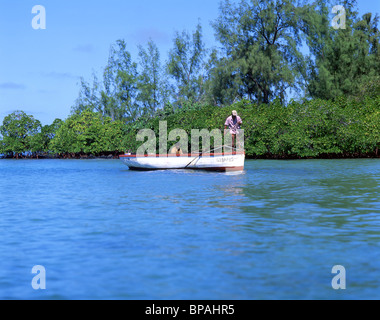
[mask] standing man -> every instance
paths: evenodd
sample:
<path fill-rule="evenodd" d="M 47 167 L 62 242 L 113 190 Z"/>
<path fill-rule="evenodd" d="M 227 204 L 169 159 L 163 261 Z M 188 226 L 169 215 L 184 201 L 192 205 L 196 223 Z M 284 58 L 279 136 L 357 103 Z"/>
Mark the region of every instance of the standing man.
<path fill-rule="evenodd" d="M 232 115 L 227 118 L 225 124 L 225 130 L 229 129 L 232 136 L 232 147 L 235 148 L 236 148 L 236 135 L 239 134 L 240 125 L 242 124 L 242 120 L 238 115 L 236 110 L 232 110 Z"/>

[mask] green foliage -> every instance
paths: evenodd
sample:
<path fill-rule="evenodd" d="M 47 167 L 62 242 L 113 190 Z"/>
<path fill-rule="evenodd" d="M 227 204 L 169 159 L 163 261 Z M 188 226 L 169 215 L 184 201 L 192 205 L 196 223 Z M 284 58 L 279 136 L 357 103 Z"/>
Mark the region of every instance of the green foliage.
<path fill-rule="evenodd" d="M 333 100 L 314 99 L 303 103 L 292 101 L 285 107 L 278 99 L 269 104 L 253 104 L 246 100 L 242 100 L 228 107 L 219 107 L 211 105 L 187 104 L 180 108 L 174 109 L 169 105 L 154 117 L 141 117 L 132 123 L 126 123 L 102 116 L 97 112 L 86 110 L 74 114 L 64 121 L 56 119 L 52 125 L 42 127 L 38 121 L 22 112 L 16 112 L 6 117 L 0 130 L 3 139 L 0 143 L 1 149 L 0 153 L 20 153 L 28 151 L 39 152 L 51 152 L 59 154 L 86 155 L 118 154 L 126 150 L 136 152 L 142 143 L 135 140 L 140 129 L 152 129 L 159 138 L 160 121 L 166 121 L 168 133 L 175 129 L 183 129 L 189 137 L 189 151 L 192 129 L 223 130 L 225 120 L 233 109 L 237 110 L 242 119 L 245 136 L 245 148 L 247 156 L 254 157 L 283 158 L 321 157 L 336 156 L 342 157 L 368 155 L 377 155 L 380 144 L 380 94 L 367 95 L 360 99 L 342 96 Z M 372 83 L 368 88 L 377 93 L 380 84 Z M 176 142 L 168 141 L 168 149 Z"/>
<path fill-rule="evenodd" d="M 49 147 L 53 152 L 60 154 L 68 153 L 73 154 L 91 154 L 96 155 L 109 152 L 121 152 L 124 128 L 124 124 L 119 121 L 113 121 L 108 117 L 103 117 L 98 113 L 90 110 L 86 110 L 81 113 L 77 113 L 69 117 L 58 129 L 54 137 L 50 142 Z"/>
<path fill-rule="evenodd" d="M 173 42 L 175 47 L 169 52 L 169 60 L 167 66 L 168 75 L 172 77 L 176 81 L 175 98 L 175 102 L 181 104 L 186 101 L 200 102 L 203 94 L 203 80 L 204 76 L 202 72 L 204 67 L 205 46 L 202 39 L 202 28 L 199 23 L 192 35 L 185 31 L 181 33 L 177 32 Z"/>
<path fill-rule="evenodd" d="M 55 119 L 53 123 L 50 125 L 46 125 L 41 127 L 41 131 L 32 136 L 30 140 L 30 148 L 31 149 L 27 150 L 38 154 L 39 153 L 44 152 L 42 153 L 47 153 L 50 151 L 49 146 L 50 141 L 53 139 L 57 131 L 63 122 L 63 121 L 59 119 Z"/>
<path fill-rule="evenodd" d="M 290 88 L 297 88 L 297 82 L 300 77 L 299 69 L 303 64 L 303 58 L 299 50 L 301 40 L 297 23 L 297 18 L 294 14 L 298 9 L 293 0 L 250 0 L 243 0 L 237 6 L 226 0 L 221 3 L 221 15 L 214 24 L 217 38 L 223 46 L 224 56 L 214 67 L 211 72 L 211 77 L 213 92 L 221 102 L 230 101 L 232 96 L 236 96 L 260 103 L 268 103 L 277 97 L 285 102 L 286 90 Z M 232 94 L 234 88 L 236 93 Z"/>
<path fill-rule="evenodd" d="M 110 117 L 114 120 L 120 120 L 122 119 L 131 120 L 140 115 L 141 111 L 137 103 L 137 83 L 138 79 L 137 64 L 132 61 L 131 55 L 127 50 L 127 43 L 123 40 L 118 40 L 115 45 L 111 45 L 110 53 L 107 65 L 104 70 L 102 83 L 100 83 L 96 75 L 93 75 L 93 82 L 92 86 L 83 79 L 81 79 L 81 87 L 79 96 L 73 109 L 73 112 L 81 112 L 85 110 L 89 110 L 98 112 L 106 117 Z"/>
<path fill-rule="evenodd" d="M 5 117 L 2 125 L 0 128 L 0 132 L 3 138 L 0 142 L 0 153 L 14 153 L 18 158 L 18 154 L 32 150 L 33 142 L 33 138 L 40 132 L 41 128 L 41 123 L 32 116 L 28 115 L 22 111 L 16 111 L 11 114 Z"/>
<path fill-rule="evenodd" d="M 283 106 L 292 97 L 320 99 L 328 100 L 342 95 L 359 97 L 365 85 L 380 75 L 380 45 L 379 16 L 369 12 L 360 17 L 357 11 L 355 0 L 346 0 L 341 3 L 345 9 L 345 29 L 334 30 L 332 8 L 337 4 L 330 0 L 303 1 L 291 0 L 243 0 L 239 1 L 221 0 L 219 17 L 212 23 L 219 48 L 206 48 L 200 23 L 192 33 L 185 30 L 174 34 L 172 47 L 168 54 L 168 62 L 161 66 L 160 54 L 154 42 L 149 40 L 146 48 L 139 46 L 139 63 L 134 62 L 124 40 L 119 40 L 111 46 L 109 58 L 100 81 L 95 74 L 91 85 L 82 78 L 80 94 L 72 111 L 81 111 L 88 109 L 98 112 L 113 119 L 133 122 L 140 117 L 151 117 L 160 112 L 169 104 L 175 108 L 181 108 L 186 104 L 206 104 L 227 106 L 244 99 L 260 104 L 268 104 L 278 99 Z"/>
<path fill-rule="evenodd" d="M 243 100 L 231 106 L 222 108 L 208 105 L 178 110 L 174 113 L 140 122 L 133 130 L 129 130 L 123 142 L 126 149 L 136 151 L 140 144 L 136 143 L 136 135 L 139 129 L 145 128 L 152 129 L 158 138 L 159 132 L 159 121 L 168 121 L 168 132 L 177 128 L 185 130 L 190 139 L 192 129 L 223 129 L 224 121 L 235 108 L 243 120 L 243 128 L 245 132 L 245 148 L 247 156 L 256 157 L 283 158 L 297 157 L 354 156 L 369 154 L 374 154 L 380 145 L 380 96 L 373 97 L 365 97 L 359 101 L 343 97 L 333 100 L 313 100 L 302 103 L 293 101 L 287 106 L 283 106 L 280 101 L 276 100 L 268 105 L 261 104 L 259 105 Z M 169 143 L 168 148 L 173 144 Z"/>
<path fill-rule="evenodd" d="M 142 110 L 142 115 L 152 116 L 157 110 L 168 102 L 170 93 L 167 77 L 160 62 L 160 56 L 158 48 L 153 41 L 149 41 L 146 49 L 139 45 L 139 50 L 140 66 L 141 70 L 138 77 L 137 87 L 138 91 L 137 100 Z"/>
<path fill-rule="evenodd" d="M 331 27 L 331 9 L 334 3 L 327 1 L 317 1 L 302 7 L 298 13 L 301 20 L 300 28 L 306 36 L 306 42 L 311 53 L 308 62 L 307 70 L 304 74 L 308 95 L 315 98 L 329 99 L 343 95 L 358 96 L 363 85 L 377 77 L 380 72 L 380 33 L 378 28 L 379 16 L 368 13 L 360 17 L 356 11 L 355 1 L 344 1 L 343 5 L 346 14 L 345 29 L 335 29 Z"/>
<path fill-rule="evenodd" d="M 107 65 L 104 71 L 104 86 L 105 90 L 100 93 L 102 97 L 101 102 L 104 110 L 103 115 L 111 117 L 114 120 L 120 120 L 125 117 L 129 120 L 133 119 L 138 115 L 139 111 L 135 98 L 137 94 L 136 88 L 137 84 L 137 64 L 132 61 L 131 55 L 127 50 L 127 43 L 123 40 L 118 40 L 115 46 L 111 46 L 110 55 Z"/>
<path fill-rule="evenodd" d="M 379 16 L 371 13 L 359 17 L 355 0 L 344 0 L 346 29 L 335 30 L 331 24 L 332 18 L 331 9 L 336 3 L 330 0 L 320 0 L 299 2 L 295 0 L 243 0 L 236 2 L 221 0 L 220 15 L 213 25 L 220 48 L 208 50 L 203 41 L 202 28 L 199 23 L 194 32 L 176 32 L 167 62 L 162 66 L 157 46 L 151 41 L 145 47 L 139 46 L 139 64 L 134 62 L 123 39 L 111 46 L 109 57 L 101 79 L 94 75 L 91 85 L 82 78 L 80 93 L 70 117 L 64 121 L 56 120 L 52 125 L 44 126 L 37 120 L 21 111 L 13 113 L 5 118 L 1 127 L 0 153 L 12 153 L 16 155 L 25 152 L 53 152 L 63 154 L 92 154 L 115 153 L 130 149 L 135 152 L 141 143 L 136 141 L 136 133 L 142 129 L 153 129 L 158 136 L 159 121 L 168 121 L 168 130 L 183 129 L 190 135 L 192 129 L 222 129 L 226 117 L 236 108 L 244 120 L 246 155 L 265 157 L 316 157 L 330 155 L 357 155 L 378 153 L 379 142 L 380 46 Z M 288 94 L 297 91 L 299 102 L 288 99 Z M 305 44 L 309 53 L 300 53 Z"/>

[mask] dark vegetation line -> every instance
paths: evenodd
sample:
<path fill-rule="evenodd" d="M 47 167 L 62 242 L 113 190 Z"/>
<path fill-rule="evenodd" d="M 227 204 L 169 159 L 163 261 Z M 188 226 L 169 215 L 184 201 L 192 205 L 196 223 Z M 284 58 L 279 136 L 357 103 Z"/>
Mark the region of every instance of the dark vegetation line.
<path fill-rule="evenodd" d="M 235 108 L 243 119 L 245 132 L 245 148 L 248 157 L 273 159 L 318 158 L 379 157 L 380 133 L 380 48 L 379 16 L 369 13 L 359 17 L 355 1 L 344 1 L 346 20 L 345 30 L 331 27 L 333 3 L 325 0 L 300 4 L 292 0 L 265 1 L 257 0 L 244 0 L 236 4 L 226 0 L 221 2 L 219 18 L 212 23 L 220 48 L 205 47 L 200 23 L 192 33 L 185 31 L 176 33 L 166 62 L 162 64 L 158 47 L 151 41 L 144 47 L 139 46 L 139 60 L 134 62 L 124 40 L 118 40 L 111 48 L 107 64 L 101 77 L 94 75 L 91 83 L 82 78 L 80 92 L 70 115 L 65 121 L 57 119 L 50 125 L 43 126 L 33 116 L 17 111 L 5 117 L 0 128 L 0 154 L 9 157 L 59 157 L 63 158 L 114 157 L 127 150 L 135 152 L 141 143 L 136 141 L 136 134 L 141 129 L 153 129 L 158 136 L 159 121 L 168 121 L 168 132 L 174 129 L 183 129 L 190 135 L 191 129 L 222 129 L 226 117 Z M 309 53 L 304 55 L 306 47 Z"/>

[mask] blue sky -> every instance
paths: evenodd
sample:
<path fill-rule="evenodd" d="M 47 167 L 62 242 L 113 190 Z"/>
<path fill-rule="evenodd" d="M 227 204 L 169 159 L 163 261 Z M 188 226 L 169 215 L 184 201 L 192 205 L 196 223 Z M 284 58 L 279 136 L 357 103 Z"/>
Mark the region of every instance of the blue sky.
<path fill-rule="evenodd" d="M 66 119 L 79 93 L 79 78 L 82 76 L 89 81 L 93 72 L 99 75 L 107 62 L 110 45 L 119 39 L 125 39 L 133 58 L 137 62 L 137 45 L 144 45 L 151 38 L 159 47 L 164 62 L 171 47 L 175 31 L 193 30 L 200 19 L 204 33 L 204 39 L 208 47 L 215 46 L 214 32 L 209 23 L 218 17 L 220 0 L 99 0 L 88 1 L 78 0 L 1 0 L 0 35 L 0 119 L 15 110 L 22 110 L 33 115 L 44 124 L 50 124 L 56 118 Z M 43 5 L 46 9 L 46 30 L 34 30 L 31 23 L 34 16 L 31 9 L 36 5 Z M 380 1 L 366 0 L 358 1 L 360 13 L 371 12 L 380 12 Z"/>

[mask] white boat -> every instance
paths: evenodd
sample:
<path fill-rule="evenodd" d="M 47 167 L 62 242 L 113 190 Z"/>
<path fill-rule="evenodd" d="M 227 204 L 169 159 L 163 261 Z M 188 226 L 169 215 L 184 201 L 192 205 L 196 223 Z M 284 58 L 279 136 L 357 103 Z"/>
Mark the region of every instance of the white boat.
<path fill-rule="evenodd" d="M 222 153 L 217 153 L 193 155 L 192 154 L 180 155 L 173 154 L 163 155 L 147 155 L 143 156 L 128 154 L 121 155 L 120 158 L 131 170 L 160 170 L 183 169 L 222 171 L 244 171 L 245 152 L 238 152 Z"/>

